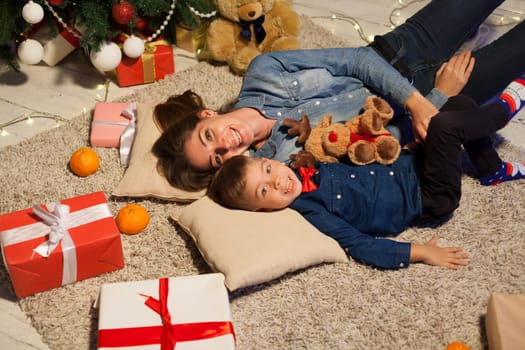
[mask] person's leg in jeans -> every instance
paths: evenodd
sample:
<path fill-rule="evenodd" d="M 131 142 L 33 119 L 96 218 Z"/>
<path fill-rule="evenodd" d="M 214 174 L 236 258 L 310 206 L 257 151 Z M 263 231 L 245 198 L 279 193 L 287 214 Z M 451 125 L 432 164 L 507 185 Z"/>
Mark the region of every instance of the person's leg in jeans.
<path fill-rule="evenodd" d="M 442 63 L 448 60 L 459 48 L 463 43 L 475 33 L 481 23 L 501 4 L 504 0 L 434 0 L 415 14 L 404 23 L 387 34 L 376 37 L 373 45 L 383 47 L 383 56 L 413 82 L 416 87 L 425 95 L 433 88 L 435 73 Z M 471 78 L 463 92 L 473 98 L 479 105 L 501 90 L 515 77 L 524 72 L 525 68 L 525 45 L 520 45 L 519 38 L 525 37 L 525 23 L 520 23 L 499 39 L 480 50 L 473 52 L 476 62 Z"/>

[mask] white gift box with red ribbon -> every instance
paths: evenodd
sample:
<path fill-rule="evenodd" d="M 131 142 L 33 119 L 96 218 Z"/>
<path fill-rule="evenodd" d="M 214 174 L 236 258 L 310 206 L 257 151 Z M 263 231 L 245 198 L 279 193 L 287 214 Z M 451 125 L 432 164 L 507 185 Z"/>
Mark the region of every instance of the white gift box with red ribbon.
<path fill-rule="evenodd" d="M 43 61 L 50 66 L 54 66 L 60 62 L 77 48 L 80 46 L 80 40 L 83 30 L 72 25 L 70 25 L 66 28 L 61 24 L 57 22 L 58 33 L 55 37 L 50 37 L 49 28 L 41 22 L 34 26 L 29 35 L 32 39 L 38 40 L 43 46 L 44 50 Z"/>
<path fill-rule="evenodd" d="M 235 337 L 231 317 L 228 295 L 224 283 L 224 276 L 218 272 L 200 275 L 165 278 L 154 280 L 123 282 L 102 284 L 98 301 L 99 312 L 98 335 L 98 349 L 110 349 L 173 350 L 230 350 L 235 349 Z"/>

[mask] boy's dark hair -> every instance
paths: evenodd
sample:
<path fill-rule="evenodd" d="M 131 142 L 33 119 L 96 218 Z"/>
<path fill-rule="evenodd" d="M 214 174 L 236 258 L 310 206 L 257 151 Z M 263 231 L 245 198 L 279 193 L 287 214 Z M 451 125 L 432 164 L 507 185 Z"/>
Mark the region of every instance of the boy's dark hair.
<path fill-rule="evenodd" d="M 225 207 L 232 209 L 252 210 L 253 206 L 245 197 L 244 193 L 246 185 L 246 168 L 252 159 L 249 156 L 239 155 L 233 157 L 225 162 L 219 170 L 215 174 L 212 179 L 208 188 L 207 195 L 215 202 Z"/>
<path fill-rule="evenodd" d="M 154 112 L 154 120 L 163 132 L 152 148 L 152 152 L 158 158 L 157 167 L 160 173 L 164 175 L 170 184 L 175 187 L 188 191 L 197 191 L 205 189 L 208 185 L 215 171 L 214 169 L 206 170 L 199 169 L 191 165 L 186 155 L 184 148 L 185 141 L 190 135 L 200 120 L 196 114 L 205 108 L 204 104 L 200 96 L 190 90 L 186 90 L 183 94 L 170 97 L 167 101 L 156 106 Z"/>

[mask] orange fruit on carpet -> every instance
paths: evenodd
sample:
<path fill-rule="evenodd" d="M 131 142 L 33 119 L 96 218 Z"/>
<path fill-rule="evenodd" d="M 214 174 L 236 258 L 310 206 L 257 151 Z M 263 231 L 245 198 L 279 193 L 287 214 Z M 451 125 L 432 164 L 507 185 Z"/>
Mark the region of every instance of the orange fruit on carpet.
<path fill-rule="evenodd" d="M 136 204 L 129 204 L 120 209 L 117 215 L 116 222 L 119 229 L 122 233 L 131 234 L 135 234 L 139 233 L 145 229 L 149 223 L 150 217 L 147 211 L 143 206 Z"/>
<path fill-rule="evenodd" d="M 455 341 L 449 344 L 448 345 L 445 350 L 470 350 L 470 348 L 465 344 L 459 341 Z"/>
<path fill-rule="evenodd" d="M 84 177 L 88 176 L 95 173 L 99 169 L 100 163 L 99 157 L 95 151 L 91 148 L 87 147 L 83 147 L 75 151 L 71 156 L 69 163 L 71 169 L 73 173 L 79 176 Z"/>

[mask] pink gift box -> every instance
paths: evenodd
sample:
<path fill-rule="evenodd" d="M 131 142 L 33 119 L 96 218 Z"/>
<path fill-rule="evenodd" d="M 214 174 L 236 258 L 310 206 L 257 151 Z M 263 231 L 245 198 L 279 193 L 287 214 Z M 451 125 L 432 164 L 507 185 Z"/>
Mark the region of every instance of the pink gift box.
<path fill-rule="evenodd" d="M 120 145 L 120 137 L 126 127 L 131 120 L 122 113 L 130 104 L 113 102 L 108 103 L 104 102 L 98 102 L 95 106 L 91 127 L 90 140 L 91 145 L 95 147 L 114 147 L 118 148 Z"/>
<path fill-rule="evenodd" d="M 124 264 L 120 234 L 103 191 L 62 200 L 57 202 L 0 215 L 0 240 L 4 262 L 9 274 L 16 295 L 20 298 L 46 290 L 122 268 Z"/>
<path fill-rule="evenodd" d="M 98 334 L 98 349 L 152 349 L 219 350 L 235 350 L 235 337 L 230 312 L 229 299 L 224 283 L 224 276 L 218 272 L 198 275 L 129 282 L 108 283 L 101 286 L 98 302 L 99 313 Z"/>

